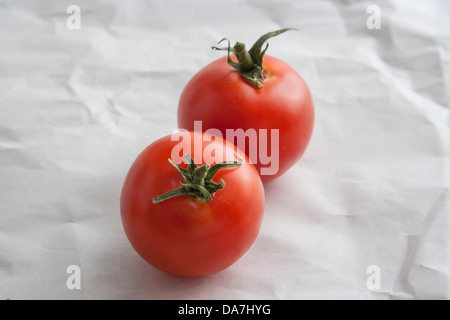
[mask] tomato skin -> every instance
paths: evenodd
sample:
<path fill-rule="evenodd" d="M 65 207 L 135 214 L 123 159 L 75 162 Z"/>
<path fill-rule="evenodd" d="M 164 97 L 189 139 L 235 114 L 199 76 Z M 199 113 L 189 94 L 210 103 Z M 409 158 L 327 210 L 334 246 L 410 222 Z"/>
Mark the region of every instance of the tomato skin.
<path fill-rule="evenodd" d="M 143 150 L 131 166 L 123 184 L 120 203 L 122 221 L 125 233 L 136 252 L 151 265 L 165 272 L 182 276 L 201 276 L 221 271 L 234 263 L 250 248 L 259 233 L 264 211 L 264 192 L 262 183 L 256 170 L 248 161 L 242 151 L 237 151 L 242 159 L 246 159 L 240 167 L 220 169 L 212 180 L 218 182 L 223 178 L 226 186 L 214 194 L 211 202 L 203 202 L 190 195 L 182 195 L 154 204 L 152 199 L 166 192 L 181 187 L 180 175 L 167 159 L 171 157 L 171 151 L 178 141 L 172 141 L 169 135 L 156 141 Z M 234 154 L 235 146 L 224 140 L 217 138 L 211 142 L 202 141 L 202 148 L 212 142 L 232 149 Z M 208 134 L 198 132 L 190 132 L 192 149 L 195 140 L 199 135 L 203 137 Z M 180 167 L 187 168 L 186 164 L 179 164 Z"/>
<path fill-rule="evenodd" d="M 254 129 L 259 133 L 259 129 L 266 129 L 268 133 L 273 129 L 279 129 L 279 150 L 278 163 L 278 171 L 271 175 L 261 175 L 261 179 L 265 182 L 275 179 L 284 173 L 300 159 L 307 147 L 313 132 L 314 120 L 314 110 L 313 101 L 308 86 L 300 75 L 288 65 L 279 59 L 265 55 L 263 61 L 263 67 L 268 73 L 262 88 L 256 88 L 240 76 L 238 72 L 227 64 L 227 57 L 221 58 L 211 63 L 198 72 L 188 83 L 185 87 L 180 98 L 178 110 L 178 127 L 190 130 L 194 130 L 194 121 L 202 121 L 202 127 L 203 131 L 213 128 L 220 130 L 224 138 L 226 138 L 226 129 Z M 257 169 L 261 174 L 261 168 L 267 166 L 258 161 L 253 161 Z M 247 147 L 245 151 L 249 156 L 249 151 Z"/>

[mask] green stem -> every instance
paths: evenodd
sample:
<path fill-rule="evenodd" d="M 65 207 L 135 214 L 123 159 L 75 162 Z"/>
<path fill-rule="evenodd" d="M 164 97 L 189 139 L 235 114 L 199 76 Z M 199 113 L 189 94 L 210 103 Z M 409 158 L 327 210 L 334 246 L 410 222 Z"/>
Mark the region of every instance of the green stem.
<path fill-rule="evenodd" d="M 254 63 L 252 58 L 246 49 L 245 44 L 240 42 L 236 42 L 234 46 L 234 51 L 240 65 L 244 71 L 249 71 L 253 69 L 254 67 Z"/>
<path fill-rule="evenodd" d="M 151 201 L 155 204 L 179 195 L 188 194 L 189 194 L 188 190 L 187 190 L 184 185 L 183 187 L 169 191 L 159 196 L 156 197 Z"/>
<path fill-rule="evenodd" d="M 212 179 L 217 172 L 221 169 L 229 167 L 235 167 L 239 166 L 243 163 L 239 161 L 229 162 L 222 162 L 217 164 L 212 167 L 208 164 L 198 167 L 193 161 L 189 154 L 187 154 L 183 157 L 187 160 L 187 170 L 178 166 L 170 159 L 168 159 L 170 164 L 180 173 L 181 177 L 180 183 L 182 184 L 182 187 L 167 192 L 161 195 L 156 197 L 152 200 L 154 204 L 161 202 L 180 195 L 193 195 L 203 201 L 208 202 L 212 200 L 212 194 L 219 190 L 224 188 L 225 182 L 222 178 L 219 183 L 212 181 Z"/>
<path fill-rule="evenodd" d="M 239 72 L 241 76 L 258 88 L 262 87 L 265 80 L 263 73 L 264 69 L 262 65 L 263 57 L 268 47 L 267 40 L 280 34 L 290 30 L 297 30 L 293 28 L 285 28 L 279 30 L 267 33 L 260 37 L 251 48 L 251 49 L 247 51 L 244 43 L 236 42 L 233 48 L 230 47 L 230 43 L 228 39 L 224 38 L 219 43 L 225 40 L 228 40 L 228 47 L 221 48 L 213 46 L 212 49 L 228 51 L 228 64 Z M 234 53 L 239 62 L 233 61 L 230 56 L 230 53 Z M 265 42 L 266 46 L 262 49 Z"/>

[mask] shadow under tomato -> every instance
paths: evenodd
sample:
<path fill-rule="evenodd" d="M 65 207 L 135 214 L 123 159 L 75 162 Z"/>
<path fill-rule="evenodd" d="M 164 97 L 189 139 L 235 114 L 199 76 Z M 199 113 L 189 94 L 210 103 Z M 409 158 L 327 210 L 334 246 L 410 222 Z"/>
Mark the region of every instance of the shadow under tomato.
<path fill-rule="evenodd" d="M 133 293 L 133 297 L 127 297 L 133 299 L 169 300 L 188 299 L 209 299 L 209 290 L 205 289 L 216 282 L 221 283 L 229 277 L 230 273 L 227 269 L 217 273 L 199 277 L 186 277 L 169 274 L 159 270 L 142 260 L 143 261 L 134 261 L 129 263 L 128 267 L 132 269 L 134 274 L 129 279 L 130 283 L 128 285 L 135 288 Z"/>

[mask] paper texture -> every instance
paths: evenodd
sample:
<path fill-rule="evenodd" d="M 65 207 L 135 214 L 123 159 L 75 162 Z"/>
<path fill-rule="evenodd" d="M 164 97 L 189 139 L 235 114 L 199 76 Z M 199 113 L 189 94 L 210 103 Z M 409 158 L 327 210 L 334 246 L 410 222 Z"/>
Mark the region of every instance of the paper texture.
<path fill-rule="evenodd" d="M 450 7 L 448 1 L 73 1 L 42 1 L 0 1 L 0 299 L 449 299 L 450 264 L 449 239 L 450 171 Z M 134 252 L 123 231 L 120 218 L 119 200 L 122 184 L 130 165 L 145 146 L 177 129 L 177 103 L 183 87 L 199 69 L 226 53 L 209 49 L 224 37 L 251 45 L 261 34 L 284 27 L 299 28 L 271 40 L 267 53 L 280 58 L 296 69 L 308 83 L 315 103 L 316 121 L 312 140 L 303 158 L 286 175 L 266 185 L 266 211 L 260 235 L 248 253 L 228 270 L 206 277 L 189 279 L 170 276 L 151 267 Z M 81 289 L 73 288 L 75 271 L 70 266 L 77 266 Z M 78 5 L 80 18 L 77 22 L 69 5 Z"/>

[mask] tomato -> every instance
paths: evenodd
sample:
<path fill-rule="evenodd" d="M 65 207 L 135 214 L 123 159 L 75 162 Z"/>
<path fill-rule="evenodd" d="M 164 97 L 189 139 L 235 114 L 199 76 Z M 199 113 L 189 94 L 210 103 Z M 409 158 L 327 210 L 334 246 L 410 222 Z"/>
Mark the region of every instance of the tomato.
<path fill-rule="evenodd" d="M 123 184 L 120 202 L 121 217 L 125 233 L 132 246 L 140 256 L 153 266 L 168 273 L 183 276 L 202 276 L 220 271 L 232 265 L 252 246 L 259 232 L 263 217 L 264 207 L 264 190 L 259 174 L 243 152 L 224 139 L 207 133 L 186 131 L 177 138 L 169 135 L 154 142 L 144 149 L 131 166 Z M 202 193 L 204 189 L 213 189 L 212 195 Z M 174 190 L 181 190 L 177 195 L 173 195 Z M 186 160 L 180 164 L 183 155 Z M 229 164 L 223 163 L 224 158 Z M 179 158 L 179 164 L 174 159 Z"/>
<path fill-rule="evenodd" d="M 242 49 L 243 43 L 236 43 L 233 50 L 234 54 L 214 61 L 198 72 L 186 85 L 179 100 L 178 113 L 178 124 L 181 129 L 194 130 L 194 121 L 201 121 L 202 130 L 218 129 L 221 136 L 240 146 L 250 158 L 261 175 L 263 182 L 273 180 L 284 173 L 299 160 L 305 151 L 311 138 L 314 124 L 314 107 L 310 91 L 305 81 L 294 69 L 284 62 L 274 57 L 266 55 L 260 49 L 266 39 L 287 30 L 283 29 L 273 33 L 267 34 L 260 38 L 248 52 L 244 49 L 240 54 L 237 49 Z M 252 56 L 248 66 L 258 68 L 256 59 L 261 61 L 259 69 L 241 73 L 247 52 Z"/>

